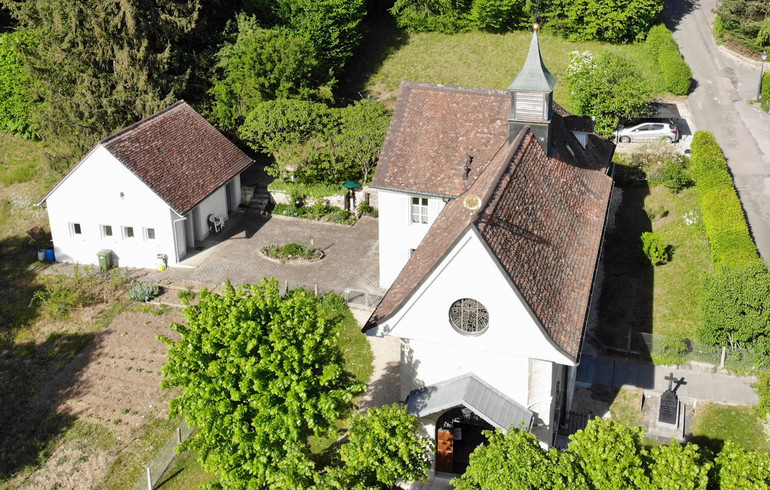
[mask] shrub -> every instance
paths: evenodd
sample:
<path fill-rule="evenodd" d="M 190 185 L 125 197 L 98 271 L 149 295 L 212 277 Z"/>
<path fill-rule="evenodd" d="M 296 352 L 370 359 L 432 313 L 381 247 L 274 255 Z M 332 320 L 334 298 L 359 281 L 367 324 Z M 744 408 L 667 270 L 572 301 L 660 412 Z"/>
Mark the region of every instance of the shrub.
<path fill-rule="evenodd" d="M 355 220 L 355 216 L 350 212 L 340 208 L 335 208 L 332 212 L 325 217 L 326 221 L 342 224 L 354 224 Z"/>
<path fill-rule="evenodd" d="M 733 188 L 711 190 L 706 195 L 701 197 L 701 206 L 706 234 L 709 240 L 712 259 L 716 266 L 733 266 L 745 263 L 757 258 L 757 251 L 749 232 L 741 204 L 736 193 Z"/>
<path fill-rule="evenodd" d="M 279 245 L 269 245 L 260 250 L 268 257 L 280 260 L 297 259 L 303 259 L 307 260 L 314 259 L 319 259 L 323 257 L 323 252 L 313 247 L 290 242 L 289 244 Z"/>
<path fill-rule="evenodd" d="M 188 305 L 196 298 L 197 294 L 193 291 L 192 287 L 188 287 L 187 289 L 178 293 L 178 297 L 183 305 Z"/>
<path fill-rule="evenodd" d="M 655 58 L 662 73 L 667 90 L 676 95 L 685 95 L 689 93 L 691 83 L 692 73 L 689 67 L 682 57 L 679 51 L 678 46 L 671 32 L 662 23 L 653 27 L 648 34 L 646 42 L 647 49 Z"/>
<path fill-rule="evenodd" d="M 361 215 L 365 215 L 374 217 L 378 217 L 378 210 L 371 206 L 364 201 L 362 201 L 358 206 L 358 210 Z"/>
<path fill-rule="evenodd" d="M 645 256 L 651 265 L 655 266 L 664 264 L 669 261 L 670 256 L 668 247 L 661 242 L 660 234 L 653 232 L 644 232 L 641 236 L 642 251 Z"/>
<path fill-rule="evenodd" d="M 129 297 L 136 302 L 147 302 L 154 298 L 160 294 L 160 288 L 157 283 L 147 282 L 137 282 L 129 289 Z"/>
<path fill-rule="evenodd" d="M 770 72 L 768 72 L 763 74 L 762 81 L 761 95 L 762 99 L 766 101 L 770 101 Z"/>
<path fill-rule="evenodd" d="M 688 159 L 685 157 L 680 157 L 678 158 L 670 159 L 663 165 L 661 174 L 663 183 L 667 188 L 675 193 L 677 193 L 686 188 L 691 186 L 693 182 L 687 173 L 687 167 Z"/>
<path fill-rule="evenodd" d="M 701 198 L 710 190 L 714 188 L 733 188 L 733 181 L 728 169 L 727 163 L 715 138 L 711 132 L 697 131 L 693 138 L 691 149 L 692 165 L 693 176 Z"/>
<path fill-rule="evenodd" d="M 756 390 L 759 397 L 759 402 L 756 406 L 756 409 L 760 416 L 765 417 L 770 414 L 770 373 L 766 372 L 761 372 L 757 374 L 758 382 L 753 385 Z"/>
<path fill-rule="evenodd" d="M 685 355 L 688 353 L 689 349 L 687 342 L 684 338 L 678 335 L 672 335 L 668 336 L 664 336 L 660 344 L 656 346 L 651 355 L 655 364 L 670 365 L 680 365 L 685 363 L 686 359 Z"/>

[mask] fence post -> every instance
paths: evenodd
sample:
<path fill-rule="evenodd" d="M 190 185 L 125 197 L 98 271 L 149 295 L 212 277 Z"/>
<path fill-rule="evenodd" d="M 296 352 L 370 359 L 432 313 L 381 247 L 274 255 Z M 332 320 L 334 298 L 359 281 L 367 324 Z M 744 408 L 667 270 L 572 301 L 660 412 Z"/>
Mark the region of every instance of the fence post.
<path fill-rule="evenodd" d="M 722 349 L 720 363 L 720 368 L 724 368 L 726 359 L 726 346 L 722 346 Z"/>
<path fill-rule="evenodd" d="M 151 472 L 150 467 L 147 467 L 146 470 L 147 482 L 147 486 L 148 490 L 152 490 L 153 488 L 151 476 Z"/>
<path fill-rule="evenodd" d="M 627 347 L 626 351 L 629 353 L 631 353 L 631 338 L 632 332 L 629 328 L 628 332 L 627 341 Z"/>
<path fill-rule="evenodd" d="M 177 435 L 177 444 L 180 444 L 182 441 L 181 431 L 181 427 L 177 427 L 177 431 L 176 429 Z"/>
<path fill-rule="evenodd" d="M 318 284 L 315 284 L 314 287 L 314 292 L 315 296 L 318 296 L 319 293 L 318 288 Z"/>

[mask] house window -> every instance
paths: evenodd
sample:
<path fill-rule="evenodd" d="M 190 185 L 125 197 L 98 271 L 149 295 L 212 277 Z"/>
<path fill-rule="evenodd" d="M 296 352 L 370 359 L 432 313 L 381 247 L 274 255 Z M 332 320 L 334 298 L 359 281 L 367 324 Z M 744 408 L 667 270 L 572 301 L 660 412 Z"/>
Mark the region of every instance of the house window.
<path fill-rule="evenodd" d="M 411 200 L 411 223 L 415 223 L 428 224 L 428 199 L 426 198 L 413 197 Z"/>
<path fill-rule="evenodd" d="M 79 223 L 69 223 L 70 232 L 71 236 L 77 235 L 81 235 L 82 233 L 81 224 Z"/>
<path fill-rule="evenodd" d="M 134 231 L 133 227 L 127 226 L 122 227 L 123 233 L 123 239 L 133 239 L 134 237 Z"/>
<path fill-rule="evenodd" d="M 489 314 L 487 310 L 480 302 L 467 298 L 456 300 L 450 307 L 449 312 L 449 320 L 453 327 L 458 331 L 465 334 L 476 335 L 483 333 L 488 327 Z"/>
<path fill-rule="evenodd" d="M 154 228 L 144 228 L 144 234 L 145 240 L 154 240 L 155 238 L 155 232 Z"/>
<path fill-rule="evenodd" d="M 113 233 L 111 225 L 101 225 L 101 230 L 102 236 L 103 238 L 108 237 L 112 237 Z"/>

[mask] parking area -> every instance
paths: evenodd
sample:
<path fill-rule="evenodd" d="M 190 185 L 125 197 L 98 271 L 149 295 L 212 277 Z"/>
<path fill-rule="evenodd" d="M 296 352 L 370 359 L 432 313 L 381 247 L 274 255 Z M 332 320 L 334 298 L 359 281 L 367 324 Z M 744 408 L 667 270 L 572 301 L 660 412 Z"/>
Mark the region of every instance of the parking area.
<path fill-rule="evenodd" d="M 147 278 L 163 284 L 190 285 L 197 289 L 202 287 L 215 288 L 227 279 L 234 284 L 254 284 L 266 277 L 274 277 L 280 281 L 282 288 L 288 283 L 289 288 L 303 286 L 312 289 L 317 286 L 320 292 L 332 290 L 340 293 L 348 288 L 367 292 L 375 298 L 386 292 L 379 287 L 378 236 L 378 221 L 365 216 L 352 226 L 279 216 L 262 217 L 256 213 L 239 211 L 232 216 L 222 233 L 208 238 L 177 267 L 172 267 L 162 272 L 154 271 L 148 273 Z M 324 258 L 316 262 L 294 262 L 282 263 L 265 258 L 259 251 L 265 245 L 295 243 L 314 246 L 324 252 Z"/>

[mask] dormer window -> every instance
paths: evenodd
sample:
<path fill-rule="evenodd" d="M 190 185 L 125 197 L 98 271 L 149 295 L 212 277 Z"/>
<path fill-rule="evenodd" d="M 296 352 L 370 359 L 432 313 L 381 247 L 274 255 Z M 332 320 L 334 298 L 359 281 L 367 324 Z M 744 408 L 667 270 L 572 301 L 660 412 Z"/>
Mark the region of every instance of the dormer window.
<path fill-rule="evenodd" d="M 419 197 L 411 197 L 411 224 L 428 224 L 428 199 Z"/>

